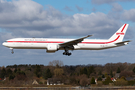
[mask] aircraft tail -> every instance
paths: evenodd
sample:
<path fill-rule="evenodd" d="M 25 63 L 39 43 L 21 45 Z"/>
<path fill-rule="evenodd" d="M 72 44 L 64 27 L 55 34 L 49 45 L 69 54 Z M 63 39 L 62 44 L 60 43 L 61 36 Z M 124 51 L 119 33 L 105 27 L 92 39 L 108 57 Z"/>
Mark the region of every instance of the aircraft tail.
<path fill-rule="evenodd" d="M 113 35 L 111 35 L 113 36 L 109 38 L 109 41 L 112 42 L 119 43 L 117 42 L 122 42 L 126 32 L 129 24 L 125 24 Z"/>

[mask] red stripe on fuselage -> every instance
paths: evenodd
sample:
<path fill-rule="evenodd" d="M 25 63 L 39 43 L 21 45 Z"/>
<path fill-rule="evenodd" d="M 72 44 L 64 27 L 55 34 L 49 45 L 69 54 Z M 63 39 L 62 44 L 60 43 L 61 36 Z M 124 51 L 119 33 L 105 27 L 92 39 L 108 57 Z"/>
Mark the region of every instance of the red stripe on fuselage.
<path fill-rule="evenodd" d="M 7 41 L 10 43 L 64 43 L 64 41 Z M 106 44 L 114 42 L 118 40 L 120 36 L 120 34 L 115 40 L 107 42 L 80 42 L 83 44 Z"/>
<path fill-rule="evenodd" d="M 83 42 L 81 43 L 90 44 L 106 44 L 114 42 L 118 40 L 120 36 L 120 34 L 115 40 L 107 42 Z"/>
<path fill-rule="evenodd" d="M 7 42 L 14 43 L 65 43 L 62 41 L 9 41 Z"/>

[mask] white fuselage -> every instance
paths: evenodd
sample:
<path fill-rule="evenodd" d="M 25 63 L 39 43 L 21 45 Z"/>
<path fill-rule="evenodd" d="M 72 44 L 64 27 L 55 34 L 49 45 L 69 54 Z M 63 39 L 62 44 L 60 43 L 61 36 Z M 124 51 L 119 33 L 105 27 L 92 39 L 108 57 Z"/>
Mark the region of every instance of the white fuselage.
<path fill-rule="evenodd" d="M 74 40 L 75 39 L 62 39 L 46 38 L 14 38 L 16 39 L 11 39 L 6 41 L 6 42 L 3 43 L 3 45 L 9 48 L 18 49 L 47 49 L 48 45 L 58 45 L 62 43 Z M 80 43 L 79 43 L 76 45 L 74 45 L 74 50 L 98 50 L 110 48 L 112 48 L 118 46 L 114 44 L 113 41 L 104 40 L 90 39 L 86 39 L 84 40 Z M 59 48 L 62 49 L 64 48 Z"/>

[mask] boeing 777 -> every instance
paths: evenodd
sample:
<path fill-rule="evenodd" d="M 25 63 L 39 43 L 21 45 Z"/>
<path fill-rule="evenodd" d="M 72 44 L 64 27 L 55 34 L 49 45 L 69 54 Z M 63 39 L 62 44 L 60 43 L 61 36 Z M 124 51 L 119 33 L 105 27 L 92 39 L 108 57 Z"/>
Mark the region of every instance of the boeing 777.
<path fill-rule="evenodd" d="M 14 53 L 13 49 L 46 49 L 46 52 L 49 53 L 53 53 L 59 50 L 64 50 L 63 55 L 67 55 L 69 56 L 72 54 L 68 51 L 71 50 L 99 50 L 112 48 L 121 46 L 126 45 L 131 41 L 123 41 L 124 36 L 128 27 L 128 24 L 124 24 L 117 32 L 108 39 L 107 40 L 95 39 L 85 39 L 91 36 L 93 35 L 89 35 L 78 39 L 64 39 L 48 38 L 18 38 L 10 39 L 3 43 L 3 45 L 11 49 L 12 50 L 12 54 Z"/>

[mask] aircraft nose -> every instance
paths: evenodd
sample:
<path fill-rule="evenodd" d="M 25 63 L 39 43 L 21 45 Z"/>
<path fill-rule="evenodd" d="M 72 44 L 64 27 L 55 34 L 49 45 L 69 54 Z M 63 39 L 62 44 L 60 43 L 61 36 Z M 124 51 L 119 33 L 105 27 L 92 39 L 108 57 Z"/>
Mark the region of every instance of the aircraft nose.
<path fill-rule="evenodd" d="M 1 44 L 4 46 L 7 46 L 7 43 L 5 42 Z"/>
<path fill-rule="evenodd" d="M 1 44 L 3 45 L 4 46 L 5 46 L 5 42 Z"/>

